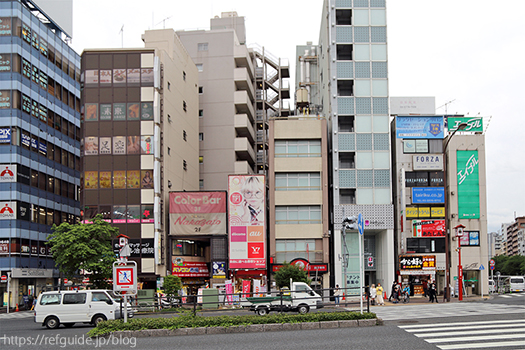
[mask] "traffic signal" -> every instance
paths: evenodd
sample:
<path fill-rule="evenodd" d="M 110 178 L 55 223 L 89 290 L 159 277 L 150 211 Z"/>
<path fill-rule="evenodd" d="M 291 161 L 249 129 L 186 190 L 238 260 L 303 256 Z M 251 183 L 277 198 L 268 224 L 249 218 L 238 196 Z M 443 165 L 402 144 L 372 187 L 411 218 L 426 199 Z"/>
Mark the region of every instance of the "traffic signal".
<path fill-rule="evenodd" d="M 357 217 L 355 216 L 348 216 L 350 217 L 346 217 L 343 221 L 344 228 L 347 230 L 358 230 L 357 219 Z"/>

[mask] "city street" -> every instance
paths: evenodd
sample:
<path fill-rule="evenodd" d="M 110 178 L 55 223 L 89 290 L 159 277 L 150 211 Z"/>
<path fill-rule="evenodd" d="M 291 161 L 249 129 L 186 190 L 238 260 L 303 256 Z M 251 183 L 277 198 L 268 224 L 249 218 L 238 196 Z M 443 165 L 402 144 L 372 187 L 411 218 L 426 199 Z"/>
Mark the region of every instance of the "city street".
<path fill-rule="evenodd" d="M 102 346 L 98 345 L 101 349 L 132 348 L 132 344 L 141 349 L 281 349 L 386 349 L 395 344 L 402 345 L 403 350 L 416 349 L 465 349 L 474 348 L 523 349 L 525 345 L 525 320 L 525 293 L 490 297 L 490 300 L 431 304 L 422 299 L 416 300 L 409 304 L 392 304 L 382 307 L 373 306 L 371 311 L 385 320 L 385 326 L 375 327 L 281 332 L 270 333 L 228 334 L 217 335 L 146 338 L 135 338 L 133 343 L 122 344 L 116 343 Z M 34 323 L 30 313 L 21 312 L 8 315 L 4 314 L 0 315 L 0 343 L 3 349 L 18 348 L 35 348 L 30 346 L 8 345 L 6 337 L 37 337 L 60 338 L 74 341 L 85 335 L 92 327 L 88 325 L 76 325 L 72 328 L 61 327 L 55 330 L 49 330 Z M 46 346 L 42 342 L 38 348 L 57 348 L 57 344 Z M 79 344 L 74 348 L 87 349 L 95 347 Z"/>

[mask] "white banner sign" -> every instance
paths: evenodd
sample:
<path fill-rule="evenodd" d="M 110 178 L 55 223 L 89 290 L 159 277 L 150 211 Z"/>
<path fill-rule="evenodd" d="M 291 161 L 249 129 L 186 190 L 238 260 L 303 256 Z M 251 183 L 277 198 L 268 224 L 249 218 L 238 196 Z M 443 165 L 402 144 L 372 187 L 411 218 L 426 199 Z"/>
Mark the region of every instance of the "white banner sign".
<path fill-rule="evenodd" d="M 424 155 L 413 155 L 413 170 L 443 170 L 443 154 L 426 154 Z"/>

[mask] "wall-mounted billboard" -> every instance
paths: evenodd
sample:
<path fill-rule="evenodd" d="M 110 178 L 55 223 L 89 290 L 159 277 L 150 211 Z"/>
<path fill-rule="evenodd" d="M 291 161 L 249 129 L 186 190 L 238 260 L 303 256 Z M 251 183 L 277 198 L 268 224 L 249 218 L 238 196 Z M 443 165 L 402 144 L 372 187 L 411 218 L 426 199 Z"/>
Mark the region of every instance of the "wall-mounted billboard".
<path fill-rule="evenodd" d="M 479 177 L 478 164 L 479 164 L 478 151 L 476 150 L 457 150 L 457 173 L 458 195 L 458 219 L 479 219 L 480 217 Z"/>
<path fill-rule="evenodd" d="M 216 192 L 170 192 L 170 204 L 169 208 L 170 216 L 170 234 L 175 235 L 226 234 L 226 193 L 218 191 Z"/>
<path fill-rule="evenodd" d="M 415 204 L 438 203 L 444 203 L 444 187 L 412 187 L 412 203 Z"/>
<path fill-rule="evenodd" d="M 230 269 L 266 269 L 266 241 L 265 218 L 265 179 L 264 175 L 229 175 L 229 182 L 228 198 L 229 206 L 229 240 L 230 246 L 229 265 Z"/>
<path fill-rule="evenodd" d="M 443 116 L 396 116 L 396 132 L 397 138 L 408 139 L 444 139 L 444 120 Z"/>
<path fill-rule="evenodd" d="M 469 132 L 483 132 L 483 117 L 474 117 L 470 118 L 466 117 L 447 117 L 447 128 L 450 133 L 456 130 L 460 124 L 465 123 L 467 124 L 466 128 L 460 131 Z"/>

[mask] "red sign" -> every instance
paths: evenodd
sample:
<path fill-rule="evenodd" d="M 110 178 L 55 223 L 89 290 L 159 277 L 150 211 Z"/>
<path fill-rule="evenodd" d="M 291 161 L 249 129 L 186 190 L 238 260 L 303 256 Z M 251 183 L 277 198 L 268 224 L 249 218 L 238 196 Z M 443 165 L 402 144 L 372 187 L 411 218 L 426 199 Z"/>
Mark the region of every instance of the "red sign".
<path fill-rule="evenodd" d="M 7 276 L 6 275 L 2 275 L 1 277 L 1 281 L 3 282 L 7 281 Z"/>
<path fill-rule="evenodd" d="M 210 277 L 210 273 L 206 262 L 184 262 L 178 263 L 178 260 L 175 258 L 173 258 L 172 267 L 172 274 L 181 277 Z"/>
<path fill-rule="evenodd" d="M 137 276 L 136 275 L 136 266 L 123 265 L 125 266 L 114 266 L 114 286 L 117 286 L 116 290 L 133 290 L 134 288 Z"/>
<path fill-rule="evenodd" d="M 68 279 L 66 278 L 64 278 L 64 282 L 62 283 L 67 284 L 68 283 Z"/>
<path fill-rule="evenodd" d="M 413 220 L 413 237 L 445 237 L 445 220 Z"/>
<path fill-rule="evenodd" d="M 310 263 L 307 259 L 298 258 L 291 261 L 290 264 L 293 265 L 301 267 L 306 271 L 309 272 L 321 272 L 323 273 L 328 272 L 328 265 L 326 264 L 320 263 L 322 264 Z M 275 272 L 279 270 L 283 265 L 272 265 L 272 271 Z"/>

